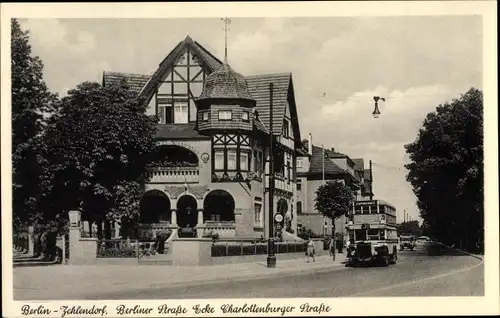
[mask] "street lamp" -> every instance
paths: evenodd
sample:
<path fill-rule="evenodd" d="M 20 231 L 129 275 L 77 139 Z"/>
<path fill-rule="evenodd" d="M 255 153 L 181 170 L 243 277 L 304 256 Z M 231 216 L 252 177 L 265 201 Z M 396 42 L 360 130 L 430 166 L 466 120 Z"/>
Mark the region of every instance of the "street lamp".
<path fill-rule="evenodd" d="M 275 186 L 274 171 L 274 158 L 273 135 L 273 83 L 269 83 L 270 105 L 270 123 L 269 156 L 269 198 L 268 229 L 268 247 L 267 268 L 276 268 L 276 257 L 274 251 L 274 215 L 273 211 L 274 205 L 274 190 Z"/>
<path fill-rule="evenodd" d="M 372 114 L 374 118 L 379 118 L 379 117 L 381 113 L 378 107 L 378 101 L 381 100 L 385 102 L 385 98 L 377 96 L 374 96 L 373 98 L 375 102 L 375 106 L 374 110 Z"/>

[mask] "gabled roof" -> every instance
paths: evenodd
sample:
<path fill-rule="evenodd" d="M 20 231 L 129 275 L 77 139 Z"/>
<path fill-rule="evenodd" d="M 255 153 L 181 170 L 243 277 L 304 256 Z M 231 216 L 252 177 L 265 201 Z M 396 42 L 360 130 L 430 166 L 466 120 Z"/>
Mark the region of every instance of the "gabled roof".
<path fill-rule="evenodd" d="M 147 84 L 145 85 L 140 93 L 148 101 L 154 93 L 158 82 L 164 79 L 175 63 L 188 48 L 193 51 L 191 52 L 198 57 L 201 67 L 208 73 L 210 73 L 221 67 L 224 64 L 197 42 L 192 40 L 192 39 L 189 35 L 175 47 L 160 64 L 157 70 L 151 77 Z"/>
<path fill-rule="evenodd" d="M 300 145 L 300 131 L 293 87 L 292 77 L 291 73 L 278 73 L 274 74 L 270 74 L 247 76 L 245 77 L 250 95 L 256 100 L 256 108 L 258 111 L 261 122 L 265 127 L 268 132 L 270 129 L 270 117 L 269 84 L 273 83 L 274 88 L 273 97 L 273 134 L 280 135 L 282 131 L 283 118 L 285 114 L 285 109 L 287 100 L 290 106 L 290 114 L 292 118 L 292 126 L 296 144 Z M 176 62 L 188 48 L 192 53 L 198 57 L 201 67 L 209 74 L 220 68 L 224 64 L 200 44 L 187 36 L 184 40 L 178 43 L 177 45 L 160 64 L 158 68 L 153 75 L 146 75 L 110 72 L 105 72 L 103 76 L 103 85 L 115 83 L 124 77 L 133 88 L 137 92 L 148 101 L 153 96 L 158 82 L 163 80 Z"/>
<path fill-rule="evenodd" d="M 134 93 L 138 94 L 149 80 L 151 76 L 150 75 L 146 75 L 127 73 L 107 72 L 103 72 L 103 81 L 102 85 L 104 86 L 111 85 L 115 85 L 119 84 L 122 80 L 126 81 L 130 88 Z"/>
<path fill-rule="evenodd" d="M 195 127 L 196 123 L 190 123 L 188 124 L 158 124 L 156 132 L 153 138 L 162 139 L 209 139 L 211 137 L 199 134 Z"/>
<path fill-rule="evenodd" d="M 364 180 L 369 181 L 371 181 L 371 178 L 370 169 L 364 169 Z"/>
<path fill-rule="evenodd" d="M 292 118 L 292 123 L 294 135 L 297 143 L 300 143 L 300 128 L 299 130 L 297 111 L 295 101 L 293 94 L 293 85 L 291 73 L 276 73 L 274 74 L 254 75 L 245 77 L 250 94 L 256 101 L 256 107 L 263 122 L 269 130 L 270 128 L 270 84 L 273 83 L 273 125 L 272 129 L 273 133 L 277 135 L 281 134 L 287 101 L 289 102 L 290 110 Z"/>
<path fill-rule="evenodd" d="M 362 158 L 351 159 L 354 163 L 354 170 L 363 172 L 364 170 L 364 159 Z"/>
<path fill-rule="evenodd" d="M 309 173 L 313 174 L 322 173 L 323 171 L 323 161 L 324 163 L 324 167 L 325 175 L 344 175 L 346 171 L 327 158 L 323 159 L 323 148 L 319 147 L 313 145 L 312 150 L 312 156 L 310 160 L 310 164 Z"/>

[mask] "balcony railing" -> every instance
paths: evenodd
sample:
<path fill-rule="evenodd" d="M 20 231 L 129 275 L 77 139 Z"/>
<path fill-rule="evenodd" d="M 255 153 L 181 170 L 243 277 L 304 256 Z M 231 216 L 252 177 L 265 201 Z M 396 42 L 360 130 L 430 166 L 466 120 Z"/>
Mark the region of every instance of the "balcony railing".
<path fill-rule="evenodd" d="M 230 238 L 235 237 L 235 223 L 232 221 L 204 221 L 206 222 L 202 225 L 196 227 L 201 230 L 202 230 L 201 236 L 207 234 L 211 232 L 214 233 L 218 233 L 220 238 Z"/>
<path fill-rule="evenodd" d="M 282 136 L 278 136 L 277 141 L 283 145 L 293 150 L 294 148 L 294 140 L 292 139 L 286 138 Z"/>
<path fill-rule="evenodd" d="M 290 182 L 283 177 L 278 174 L 276 174 L 275 181 L 275 189 L 277 189 L 289 192 L 293 192 L 294 183 L 292 182 Z M 269 186 L 269 176 L 266 176 L 265 179 L 265 183 L 267 189 Z"/>
<path fill-rule="evenodd" d="M 199 183 L 199 167 L 151 167 L 146 169 L 147 175 L 150 183 Z"/>

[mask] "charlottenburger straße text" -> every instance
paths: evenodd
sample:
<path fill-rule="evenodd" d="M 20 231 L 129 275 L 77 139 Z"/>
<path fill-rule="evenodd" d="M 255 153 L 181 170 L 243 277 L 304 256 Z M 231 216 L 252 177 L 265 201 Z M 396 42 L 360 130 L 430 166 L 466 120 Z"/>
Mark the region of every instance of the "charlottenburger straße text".
<path fill-rule="evenodd" d="M 32 317 L 47 316 L 57 314 L 62 318 L 67 317 L 77 317 L 83 315 L 88 315 L 102 317 L 106 316 L 153 315 L 178 316 L 188 315 L 223 314 L 257 314 L 292 315 L 298 312 L 302 313 L 317 314 L 317 315 L 330 312 L 331 307 L 322 303 L 318 304 L 304 303 L 297 305 L 284 306 L 282 305 L 274 305 L 270 302 L 264 305 L 260 304 L 249 303 L 234 305 L 236 304 L 226 303 L 216 306 L 209 304 L 196 304 L 192 306 L 173 305 L 162 304 L 155 307 L 138 305 L 122 304 L 114 306 L 103 305 L 101 306 L 83 306 L 79 305 L 75 306 L 60 306 L 55 308 L 51 308 L 41 305 L 30 305 L 26 304 L 21 307 L 21 314 L 24 316 L 34 316 Z"/>

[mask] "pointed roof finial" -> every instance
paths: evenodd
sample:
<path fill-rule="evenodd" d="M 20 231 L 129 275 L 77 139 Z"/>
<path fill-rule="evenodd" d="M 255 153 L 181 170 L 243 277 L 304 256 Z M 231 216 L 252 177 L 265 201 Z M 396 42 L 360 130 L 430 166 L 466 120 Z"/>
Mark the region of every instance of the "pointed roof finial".
<path fill-rule="evenodd" d="M 231 21 L 230 19 L 226 17 L 227 18 L 221 18 L 222 21 L 224 21 L 225 25 L 224 29 L 225 33 L 225 48 L 224 63 L 227 64 L 228 64 L 227 49 L 227 36 L 229 28 L 229 23 L 230 25 Z"/>

